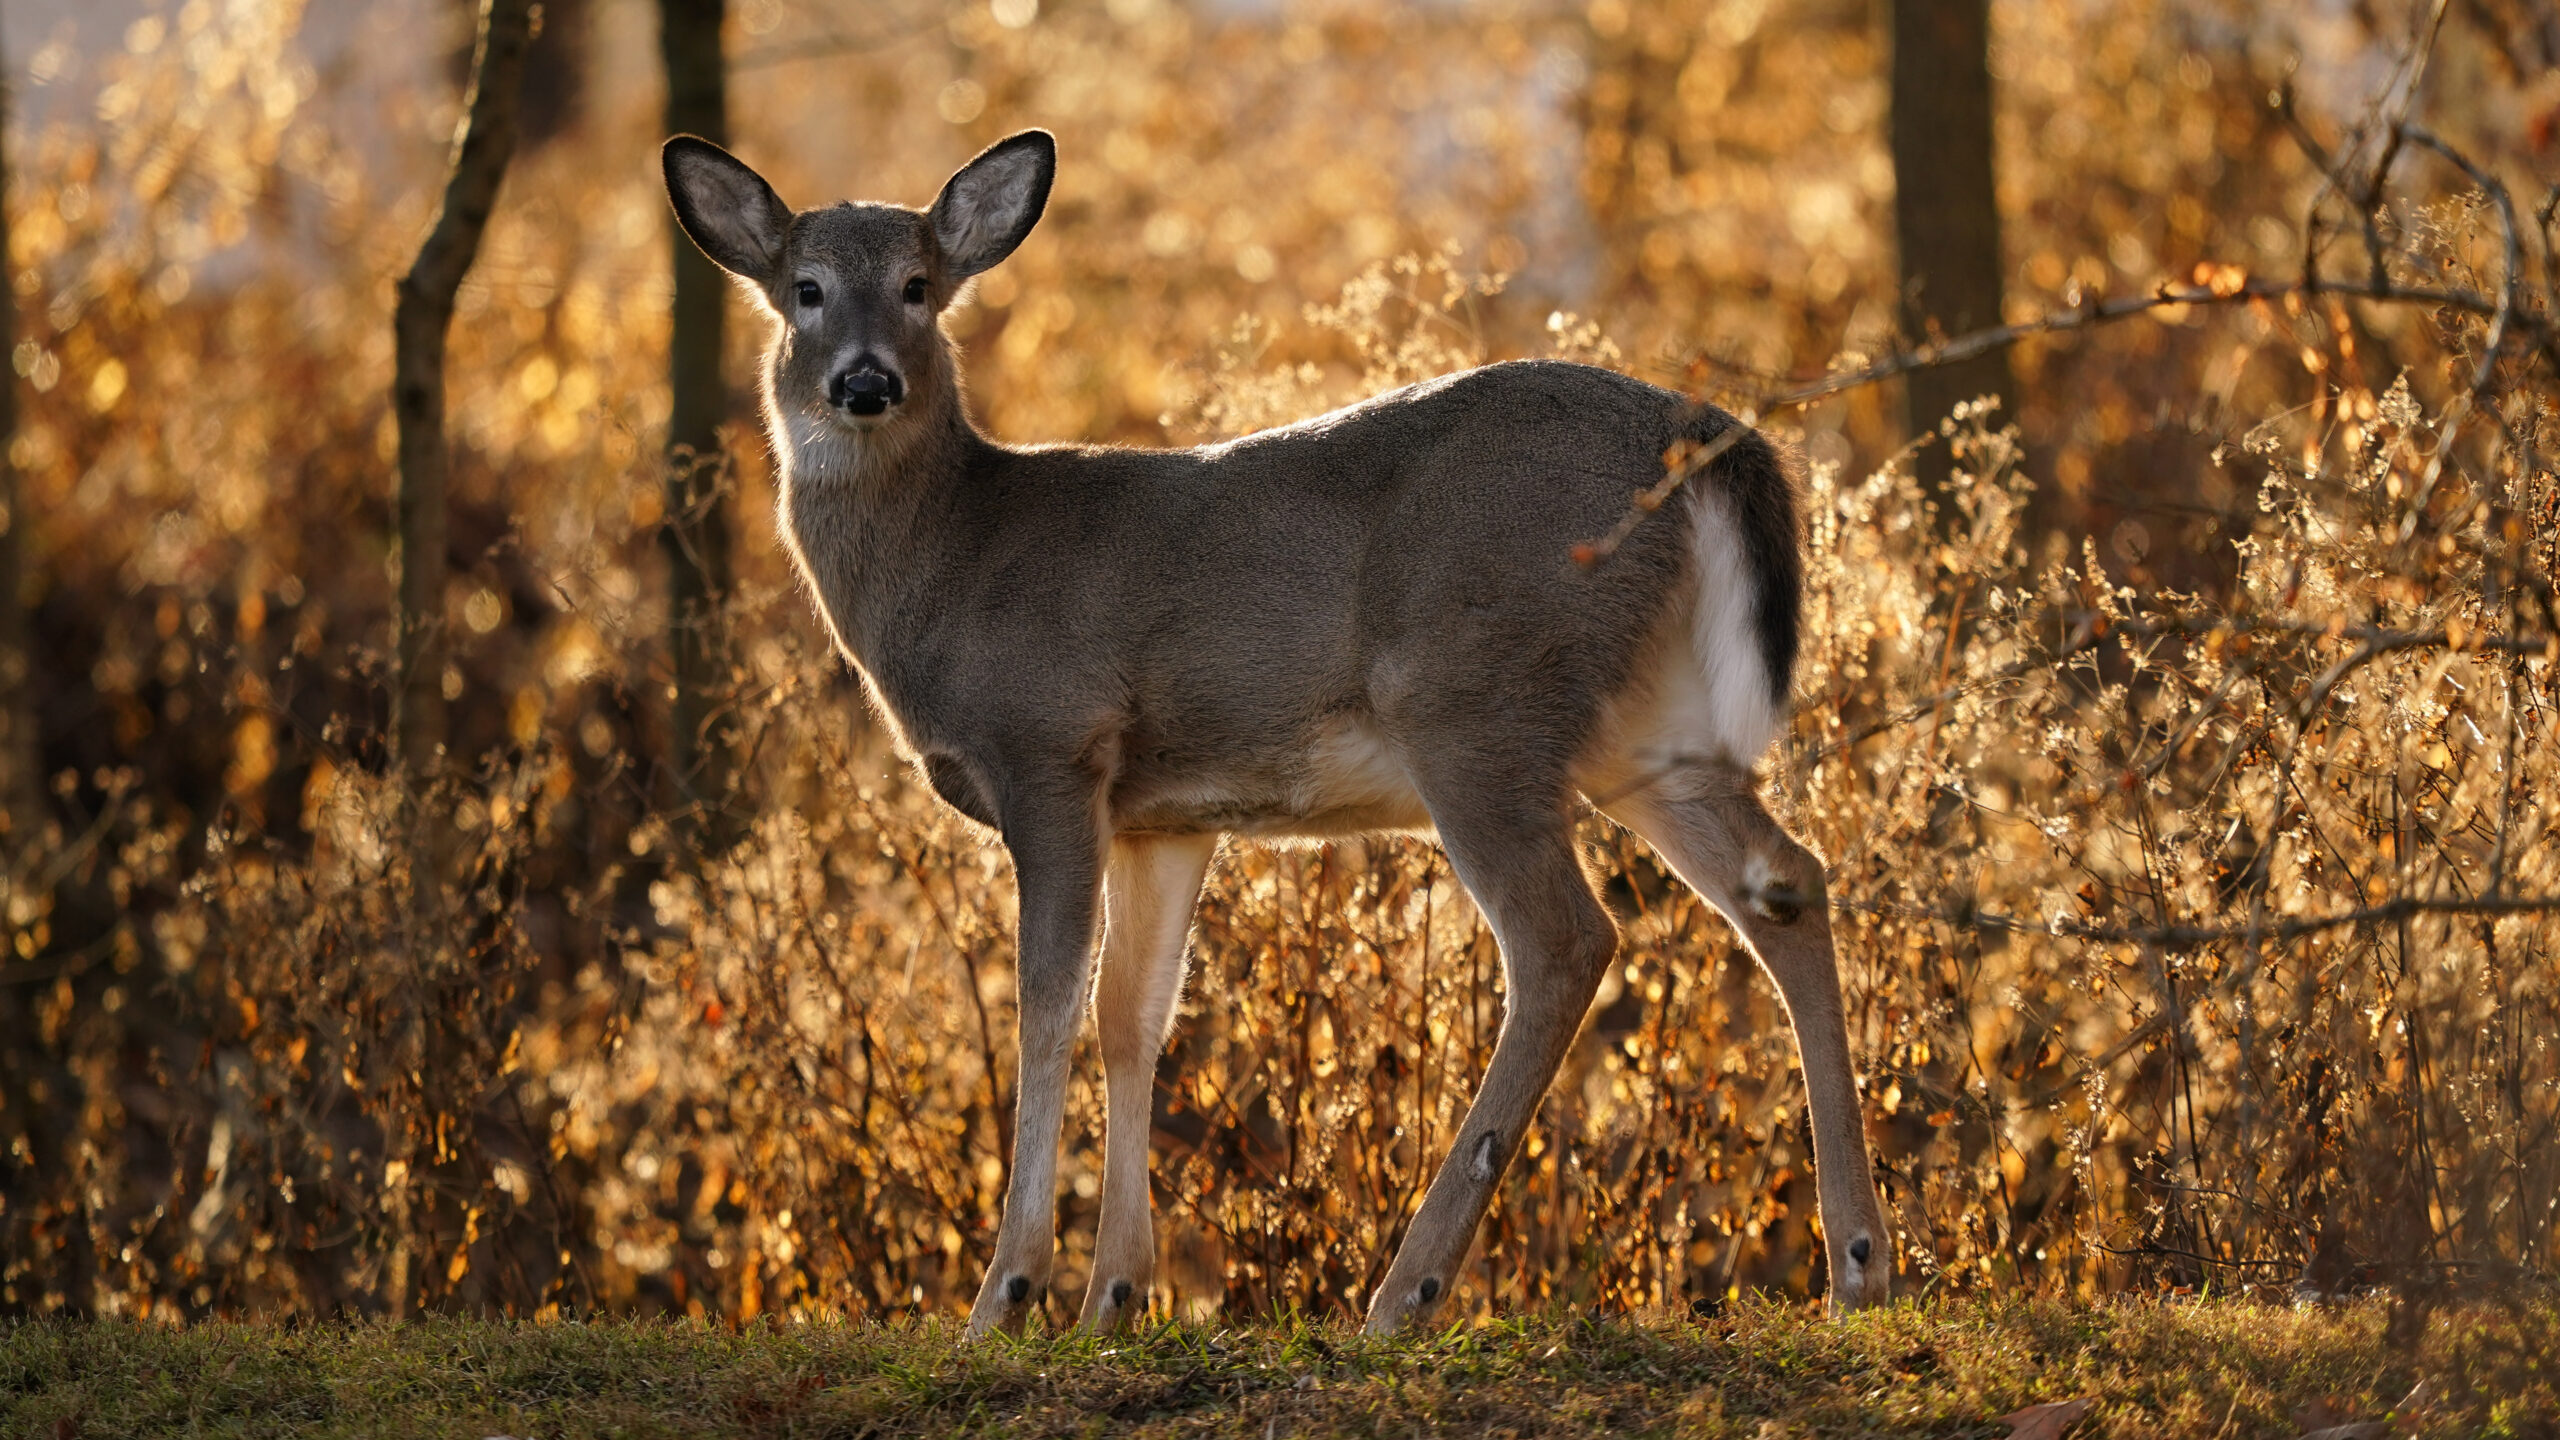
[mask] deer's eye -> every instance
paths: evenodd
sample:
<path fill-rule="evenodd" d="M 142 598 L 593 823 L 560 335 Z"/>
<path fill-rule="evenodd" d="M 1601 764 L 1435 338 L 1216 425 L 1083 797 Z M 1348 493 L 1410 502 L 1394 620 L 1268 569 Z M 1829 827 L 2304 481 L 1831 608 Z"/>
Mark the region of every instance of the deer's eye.
<path fill-rule="evenodd" d="M 917 276 L 909 280 L 905 286 L 904 295 L 905 302 L 912 305 L 919 305 L 925 303 L 928 297 L 928 282 L 923 276 Z"/>
<path fill-rule="evenodd" d="M 816 308 L 822 303 L 822 295 L 821 288 L 816 282 L 803 280 L 797 283 L 796 296 L 799 304 L 805 307 Z"/>

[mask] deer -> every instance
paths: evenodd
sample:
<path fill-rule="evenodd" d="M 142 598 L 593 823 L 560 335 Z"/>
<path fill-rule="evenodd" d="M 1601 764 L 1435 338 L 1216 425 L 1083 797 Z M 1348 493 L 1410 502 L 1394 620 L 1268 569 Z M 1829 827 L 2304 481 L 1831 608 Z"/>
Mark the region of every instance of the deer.
<path fill-rule="evenodd" d="M 663 173 L 679 225 L 767 317 L 761 404 L 776 462 L 780 536 L 897 752 L 943 802 L 1003 844 L 1018 890 L 1016 1113 L 998 1231 L 965 1334 L 1018 1333 L 1045 1298 L 1056 1245 L 1059 1148 L 1073 1048 L 1089 1008 L 1105 1073 L 1104 1159 L 1093 1261 L 1078 1324 L 1107 1333 L 1146 1318 L 1155 1261 L 1149 1171 L 1156 1075 L 1184 985 L 1191 913 L 1223 841 L 1307 843 L 1380 833 L 1433 837 L 1496 939 L 1504 999 L 1496 1045 L 1455 1139 L 1365 1309 L 1372 1334 L 1415 1326 L 1451 1295 L 1485 1211 L 1620 948 L 1574 837 L 1586 805 L 1630 830 L 1737 931 L 1779 992 L 1796 1041 L 1811 1123 L 1832 1310 L 1889 1300 L 1893 1254 L 1869 1158 L 1820 861 L 1771 815 L 1753 776 L 1790 706 L 1803 585 L 1801 500 L 1777 446 L 1724 411 L 1611 370 L 1553 360 L 1494 363 L 1407 386 L 1306 421 L 1192 449 L 998 444 L 972 422 L 945 317 L 973 280 L 1015 252 L 1044 212 L 1058 165 L 1054 137 L 1032 129 L 994 143 L 952 175 L 929 207 L 847 202 L 797 212 L 751 167 L 708 140 L 678 135 L 662 147 Z M 1616 524 L 1682 441 L 1715 453 L 1598 563 L 1575 564 L 1574 542 Z"/>

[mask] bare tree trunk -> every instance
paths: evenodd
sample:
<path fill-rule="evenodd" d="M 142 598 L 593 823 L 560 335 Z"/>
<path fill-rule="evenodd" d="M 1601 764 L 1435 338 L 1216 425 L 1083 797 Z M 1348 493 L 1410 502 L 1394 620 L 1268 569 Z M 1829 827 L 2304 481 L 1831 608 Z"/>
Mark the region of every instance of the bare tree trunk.
<path fill-rule="evenodd" d="M 446 576 L 446 505 L 450 460 L 445 430 L 444 374 L 447 338 L 458 290 L 473 261 L 515 145 L 522 69 L 532 30 L 532 0 L 483 0 L 469 92 L 440 211 L 411 269 L 397 286 L 393 404 L 398 430 L 397 552 L 399 557 L 398 655 L 393 711 L 399 762 L 414 779 L 430 773 L 445 737 L 443 594 Z"/>
<path fill-rule="evenodd" d="M 1989 36 L 1988 0 L 1885 0 L 1891 16 L 1891 147 L 1897 182 L 1895 205 L 1904 327 L 1915 340 L 1999 325 L 2004 267 L 1993 161 L 1993 97 L 1987 61 Z M 1987 393 L 2001 396 L 2007 413 L 2015 412 L 2015 383 L 2005 348 L 1961 363 L 1916 371 L 1907 380 L 1904 405 L 1908 434 L 1933 429 L 1959 403 Z M 1942 443 L 1922 453 L 1919 477 L 1933 491 L 1943 492 L 1949 477 L 1949 453 Z"/>
<path fill-rule="evenodd" d="M 24 559 L 27 518 L 22 507 L 16 464 L 9 454 L 17 423 L 17 394 L 14 374 L 0 374 L 0 817 L 6 817 L 5 838 L 22 843 L 36 830 L 41 794 L 29 617 L 26 612 Z M 0 262 L 8 255 L 6 134 L 9 103 L 6 64 L 0 62 Z M 0 283 L 0 356 L 10 353 L 15 343 L 16 304 L 13 290 Z"/>
<path fill-rule="evenodd" d="M 670 570 L 669 632 L 674 691 L 669 720 L 669 767 L 678 805 L 699 811 L 719 808 L 728 788 L 735 727 L 719 700 L 725 686 L 726 652 L 716 611 L 731 582 L 730 533 L 723 490 L 728 468 L 719 433 L 729 402 L 721 371 L 727 279 L 671 224 L 674 287 L 669 371 L 672 403 L 666 450 L 665 514 L 660 537 Z M 692 134 L 726 145 L 727 115 L 722 35 L 727 0 L 660 0 L 662 53 L 667 83 L 665 127 L 669 134 Z"/>

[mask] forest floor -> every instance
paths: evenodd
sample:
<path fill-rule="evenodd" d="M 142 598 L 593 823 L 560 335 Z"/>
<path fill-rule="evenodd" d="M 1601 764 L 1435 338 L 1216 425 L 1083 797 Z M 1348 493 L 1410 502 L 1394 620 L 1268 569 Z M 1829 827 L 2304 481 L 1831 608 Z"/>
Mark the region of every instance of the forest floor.
<path fill-rule="evenodd" d="M 1807 1307 L 1749 1301 L 1712 1320 L 1524 1318 L 1458 1326 L 1424 1338 L 1373 1343 L 1336 1324 L 1284 1323 L 1248 1328 L 1171 1325 L 1110 1341 L 1065 1334 L 964 1347 L 949 1324 L 756 1324 L 737 1329 L 664 1322 L 535 1323 L 458 1320 L 312 1325 L 0 1322 L 0 1440 L 125 1436 L 795 1437 L 901 1435 L 1317 1437 L 1447 1435 L 1909 1436 L 2089 1440 L 2122 1436 L 2249 1440 L 2355 1425 L 2327 1439 L 2560 1435 L 2560 1301 L 2548 1295 L 2438 1309 L 2413 1325 L 2379 1301 L 2301 1309 L 2239 1300 L 2071 1304 L 1958 1300 L 1896 1307 L 1829 1322 Z"/>

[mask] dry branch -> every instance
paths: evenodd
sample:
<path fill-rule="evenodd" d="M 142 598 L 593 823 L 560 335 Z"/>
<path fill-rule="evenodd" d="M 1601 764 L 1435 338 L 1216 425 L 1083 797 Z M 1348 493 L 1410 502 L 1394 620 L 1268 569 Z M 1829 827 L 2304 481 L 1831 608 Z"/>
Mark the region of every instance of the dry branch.
<path fill-rule="evenodd" d="M 1776 392 L 1738 412 L 1742 427 L 1754 426 L 1765 413 L 1807 405 L 1921 370 L 1953 364 L 2039 336 L 2072 332 L 2153 314 L 2166 308 L 2304 299 L 2323 294 L 2380 302 L 2445 307 L 2504 322 L 2507 329 L 2532 334 L 2545 347 L 2554 343 L 2551 321 L 2473 291 L 2436 287 L 2322 279 L 2317 276 L 2293 281 L 2244 280 L 2161 287 L 2149 295 L 2097 300 L 2011 324 L 1978 330 Z M 1630 513 L 1608 534 L 1574 548 L 1576 562 L 1587 566 L 1611 555 L 1638 523 L 1739 438 L 1739 429 L 1682 455 L 1659 484 L 1640 492 Z"/>
<path fill-rule="evenodd" d="M 16 462 L 10 454 L 17 427 L 17 383 L 14 375 L 0 375 L 0 813 L 8 820 L 0 833 L 20 834 L 34 826 L 39 796 L 36 773 L 39 763 L 34 724 L 34 686 L 28 683 L 30 628 L 24 602 L 25 517 L 22 512 Z M 10 254 L 7 216 L 8 178 L 5 156 L 9 96 L 6 65 L 0 63 L 0 259 Z M 15 343 L 16 319 L 14 295 L 0 300 L 0 354 L 9 353 Z"/>
<path fill-rule="evenodd" d="M 2468 156 L 2421 127 L 2395 116 L 2387 131 L 2388 141 L 2370 176 L 2352 187 L 2363 212 L 2371 264 L 2364 280 L 2340 280 L 2320 274 L 2316 244 L 2307 243 L 2302 274 L 2291 280 L 2251 279 L 2238 267 L 2199 264 L 2194 284 L 2163 284 L 2149 294 L 2089 301 L 2013 323 L 1984 328 L 1780 389 L 1743 408 L 1738 417 L 1746 428 L 1775 410 L 1797 408 L 1906 375 L 1962 364 L 2034 337 L 2069 333 L 2185 307 L 2301 301 L 2324 295 L 2379 303 L 2433 306 L 2487 319 L 2491 324 L 2454 427 L 2487 392 L 2495 367 L 2511 336 L 2522 335 L 2560 370 L 2560 327 L 2547 304 L 2529 306 L 2524 288 L 2521 233 L 2511 197 L 2503 185 Z M 2495 298 L 2470 289 L 2402 283 L 2391 279 L 2379 223 L 2386 174 L 2403 145 L 2416 145 L 2439 154 L 2480 188 L 2500 213 L 2504 250 L 2503 286 Z M 1630 511 L 1607 535 L 1573 547 L 1574 561 L 1586 567 L 1610 556 L 1639 523 L 1739 436 L 1665 456 L 1665 479 L 1638 494 Z M 2293 124 L 2298 140 L 2330 176 L 2303 225 L 2307 237 L 2318 233 L 2318 207 L 2331 191 L 2348 189 L 2341 160 L 2333 160 L 2292 114 L 2289 95 L 2279 95 L 2279 107 Z M 2421 484 L 2430 490 L 2452 445 L 2448 436 Z"/>
<path fill-rule="evenodd" d="M 458 291 L 474 260 L 516 142 L 522 71 L 532 34 L 532 0 L 483 0 L 469 94 L 454 145 L 446 188 L 436 220 L 413 265 L 397 286 L 393 407 L 398 429 L 397 553 L 399 557 L 398 662 L 394 701 L 399 760 L 414 777 L 430 771 L 444 739 L 442 611 L 446 564 L 446 504 L 451 459 L 446 435 L 444 373 L 448 333 Z"/>
<path fill-rule="evenodd" d="M 2163 949 L 2185 949 L 2230 942 L 2281 943 L 2340 928 L 2389 924 L 2425 915 L 2504 915 L 2560 912 L 2560 896 L 2516 897 L 2435 898 L 2402 897 L 2348 912 L 2292 918 L 2265 925 L 2208 926 L 2173 924 L 2145 927 L 2105 926 L 2060 920 L 2041 923 L 1997 912 L 1887 905 L 1835 900 L 1832 908 L 1845 912 L 1936 920 L 1956 928 L 2108 943 L 2128 943 Z"/>
<path fill-rule="evenodd" d="M 2150 314 L 2165 308 L 2307 298 L 2324 294 L 2380 302 L 2441 306 L 2493 317 L 2500 313 L 2499 303 L 2475 292 L 2432 287 L 2312 278 L 2290 281 L 2251 280 L 2229 285 L 2162 286 L 2151 294 L 2096 301 L 2013 324 L 1972 332 L 1939 344 L 1902 352 L 1865 367 L 1837 374 L 1783 392 L 1764 402 L 1767 409 L 1798 407 L 1927 367 L 1949 364 L 2041 335 L 2065 333 Z M 2548 329 L 2536 320 L 2531 328 Z"/>

